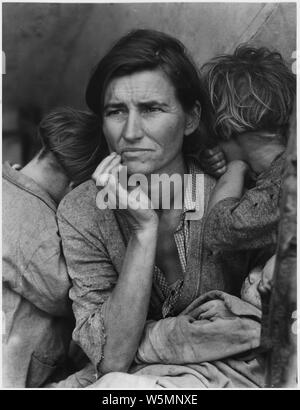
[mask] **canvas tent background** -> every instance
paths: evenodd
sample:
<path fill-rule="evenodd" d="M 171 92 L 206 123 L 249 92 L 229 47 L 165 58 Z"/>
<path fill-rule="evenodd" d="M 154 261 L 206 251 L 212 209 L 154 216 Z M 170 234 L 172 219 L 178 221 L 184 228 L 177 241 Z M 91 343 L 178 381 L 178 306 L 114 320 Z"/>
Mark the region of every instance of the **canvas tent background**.
<path fill-rule="evenodd" d="M 60 105 L 71 105 L 77 108 L 85 108 L 84 91 L 92 68 L 114 41 L 133 28 L 151 28 L 164 31 L 180 39 L 187 46 L 199 67 L 214 55 L 231 51 L 242 42 L 250 42 L 256 45 L 264 45 L 280 51 L 290 65 L 294 61 L 296 46 L 296 3 L 161 3 L 99 4 L 3 3 L 3 48 L 5 55 L 6 73 L 3 77 L 3 128 L 4 132 L 3 159 L 13 160 L 14 153 L 23 163 L 32 156 L 36 147 L 33 137 L 35 125 L 43 114 Z"/>

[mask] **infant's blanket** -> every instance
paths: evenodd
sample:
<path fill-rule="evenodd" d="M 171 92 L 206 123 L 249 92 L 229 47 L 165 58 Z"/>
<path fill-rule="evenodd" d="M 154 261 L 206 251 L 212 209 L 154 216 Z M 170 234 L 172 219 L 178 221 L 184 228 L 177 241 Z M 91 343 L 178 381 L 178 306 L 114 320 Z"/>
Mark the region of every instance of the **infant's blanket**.
<path fill-rule="evenodd" d="M 259 309 L 240 299 L 220 291 L 212 291 L 198 298 L 177 317 L 171 317 L 155 322 L 147 322 L 136 357 L 136 362 L 130 370 L 131 374 L 119 373 L 108 374 L 97 382 L 99 388 L 109 387 L 128 388 L 216 388 L 254 388 L 263 386 L 263 358 L 255 349 L 259 347 L 261 327 L 260 323 L 261 313 Z"/>

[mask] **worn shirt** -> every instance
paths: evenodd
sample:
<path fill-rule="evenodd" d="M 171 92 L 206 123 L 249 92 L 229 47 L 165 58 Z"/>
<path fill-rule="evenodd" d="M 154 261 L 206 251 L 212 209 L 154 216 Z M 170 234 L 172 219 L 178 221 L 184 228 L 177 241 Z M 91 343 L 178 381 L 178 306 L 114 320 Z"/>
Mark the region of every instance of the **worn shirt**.
<path fill-rule="evenodd" d="M 205 232 L 204 239 L 207 246 L 215 250 L 241 250 L 246 249 L 250 250 L 261 249 L 266 251 L 266 260 L 275 252 L 278 226 L 280 218 L 279 204 L 283 169 L 286 155 L 282 154 L 274 160 L 269 168 L 258 176 L 255 187 L 246 191 L 241 199 L 231 197 L 222 200 L 215 205 L 211 210 L 207 218 L 205 225 Z"/>
<path fill-rule="evenodd" d="M 124 215 L 116 210 L 105 209 L 101 210 L 96 207 L 96 198 L 98 191 L 93 181 L 88 181 L 75 189 L 64 198 L 60 204 L 57 214 L 60 232 L 69 273 L 72 279 L 72 288 L 69 295 L 73 301 L 73 309 L 76 320 L 76 326 L 73 335 L 74 340 L 80 345 L 93 363 L 98 366 L 103 356 L 103 349 L 106 337 L 105 330 L 107 303 L 120 275 L 126 252 L 126 248 L 131 234 L 130 228 Z M 203 174 L 202 185 L 202 194 L 200 200 L 203 204 L 204 216 L 189 221 L 188 245 L 181 248 L 186 256 L 186 266 L 182 284 L 176 300 L 169 300 L 170 304 L 167 310 L 175 316 L 185 308 L 198 296 L 211 290 L 222 290 L 232 294 L 241 287 L 241 283 L 236 283 L 234 272 L 244 278 L 249 271 L 248 258 L 246 252 L 222 253 L 214 253 L 203 245 L 203 226 L 210 194 L 215 184 L 215 180 L 198 170 L 193 171 L 190 166 L 190 172 Z M 155 274 L 149 308 L 148 319 L 158 320 L 164 317 L 163 310 L 166 298 Z M 181 244 L 178 248 L 180 256 Z"/>
<path fill-rule="evenodd" d="M 2 246 L 3 262 L 2 266 L 3 282 L 3 311 L 4 315 L 3 332 L 3 386 L 8 387 L 39 387 L 49 380 L 65 361 L 71 337 L 73 322 L 68 294 L 70 283 L 64 258 L 62 253 L 56 218 L 56 204 L 48 194 L 30 178 L 15 170 L 6 163 L 3 167 L 3 200 L 2 204 L 3 214 L 3 229 Z"/>
<path fill-rule="evenodd" d="M 188 170 L 191 177 L 185 188 L 183 207 L 183 211 L 178 225 L 174 233 L 174 238 L 183 274 L 184 276 L 186 271 L 187 257 L 189 247 L 190 225 L 191 221 L 189 218 L 190 213 L 196 211 L 196 174 L 203 174 L 197 162 L 189 161 L 188 166 Z M 168 284 L 162 271 L 155 264 L 154 269 L 154 279 L 161 291 L 165 300 L 164 300 L 162 308 L 162 314 L 163 318 L 172 315 L 174 306 L 175 306 L 180 294 L 184 279 L 179 279 L 171 285 Z"/>

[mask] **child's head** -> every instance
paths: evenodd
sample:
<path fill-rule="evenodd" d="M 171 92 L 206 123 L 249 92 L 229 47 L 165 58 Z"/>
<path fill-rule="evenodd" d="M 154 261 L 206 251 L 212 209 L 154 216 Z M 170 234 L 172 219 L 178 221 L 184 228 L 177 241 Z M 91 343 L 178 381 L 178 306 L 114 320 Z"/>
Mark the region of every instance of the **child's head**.
<path fill-rule="evenodd" d="M 241 294 L 241 298 L 245 301 L 261 309 L 261 293 L 269 292 L 271 289 L 271 284 L 273 279 L 276 257 L 274 254 L 267 262 L 263 268 L 261 267 L 254 268 L 249 274 L 245 280 L 242 287 Z"/>
<path fill-rule="evenodd" d="M 295 76 L 286 65 L 281 55 L 266 48 L 256 48 L 245 45 L 240 45 L 233 54 L 222 55 L 213 59 L 203 66 L 204 81 L 211 105 L 212 120 L 217 139 L 222 140 L 228 140 L 240 134 L 247 132 L 259 131 L 266 132 L 277 138 L 281 138 L 286 135 L 289 119 L 293 106 L 296 84 Z"/>
<path fill-rule="evenodd" d="M 41 140 L 42 145 L 42 149 L 38 156 L 38 160 L 42 160 L 48 157 L 52 167 L 61 170 L 75 186 L 89 179 L 99 163 L 107 153 L 107 148 L 105 140 L 101 135 L 101 129 L 98 117 L 90 113 L 69 108 L 60 108 L 47 115 L 41 122 L 38 129 L 38 134 Z"/>

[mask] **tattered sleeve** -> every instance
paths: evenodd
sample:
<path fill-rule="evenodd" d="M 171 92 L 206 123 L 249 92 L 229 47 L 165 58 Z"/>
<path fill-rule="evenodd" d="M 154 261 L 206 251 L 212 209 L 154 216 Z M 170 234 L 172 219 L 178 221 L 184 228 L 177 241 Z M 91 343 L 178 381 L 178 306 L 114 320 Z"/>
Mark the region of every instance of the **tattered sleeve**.
<path fill-rule="evenodd" d="M 109 256 L 99 234 L 97 241 L 94 241 L 92 236 L 85 225 L 84 220 L 81 225 L 81 231 L 70 223 L 60 212 L 59 215 L 59 226 L 63 244 L 63 248 L 68 268 L 72 281 L 72 287 L 70 293 L 70 297 L 73 302 L 73 309 L 76 320 L 76 326 L 73 333 L 73 338 L 81 347 L 95 366 L 98 367 L 103 355 L 103 349 L 105 342 L 105 316 L 104 312 L 106 303 L 117 280 L 117 274 L 113 267 Z"/>
<path fill-rule="evenodd" d="M 206 246 L 211 249 L 225 250 L 225 251 L 249 249 L 259 249 L 276 243 L 277 230 L 279 219 L 279 203 L 280 183 L 270 181 L 260 187 L 256 187 L 246 192 L 241 199 L 233 198 L 226 198 L 215 205 L 209 213 L 205 223 L 204 241 Z"/>

